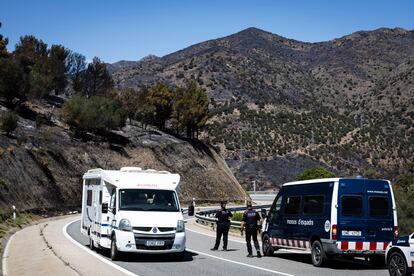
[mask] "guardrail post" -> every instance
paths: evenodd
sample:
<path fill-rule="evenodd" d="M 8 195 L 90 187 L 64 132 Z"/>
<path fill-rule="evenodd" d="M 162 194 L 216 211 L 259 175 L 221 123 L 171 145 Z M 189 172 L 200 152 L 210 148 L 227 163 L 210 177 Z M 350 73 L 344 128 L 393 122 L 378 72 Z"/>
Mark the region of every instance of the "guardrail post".
<path fill-rule="evenodd" d="M 13 213 L 12 217 L 13 215 L 13 219 L 15 222 L 16 218 L 16 209 L 15 205 L 12 205 Z"/>

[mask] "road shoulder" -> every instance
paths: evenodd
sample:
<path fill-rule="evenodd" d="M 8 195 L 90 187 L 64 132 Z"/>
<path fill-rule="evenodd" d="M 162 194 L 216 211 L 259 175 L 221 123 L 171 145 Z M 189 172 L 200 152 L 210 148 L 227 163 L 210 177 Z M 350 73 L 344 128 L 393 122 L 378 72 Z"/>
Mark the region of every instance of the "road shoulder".
<path fill-rule="evenodd" d="M 92 252 L 88 252 L 77 246 L 65 236 L 62 230 L 67 224 L 79 218 L 79 216 L 72 216 L 62 219 L 45 222 L 25 228 L 15 233 L 8 242 L 3 258 L 3 262 L 5 266 L 3 269 L 3 275 L 11 276 L 18 275 L 109 275 L 114 276 L 127 274 L 97 258 Z"/>

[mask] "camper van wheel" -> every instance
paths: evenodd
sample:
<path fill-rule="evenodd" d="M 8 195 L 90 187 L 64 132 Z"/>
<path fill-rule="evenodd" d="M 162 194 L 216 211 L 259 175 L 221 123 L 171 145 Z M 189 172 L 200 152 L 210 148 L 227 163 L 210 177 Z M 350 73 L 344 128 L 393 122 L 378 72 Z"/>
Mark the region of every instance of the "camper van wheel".
<path fill-rule="evenodd" d="M 311 254 L 312 262 L 314 266 L 319 267 L 323 266 L 326 261 L 327 258 L 322 245 L 320 241 L 318 240 L 317 240 L 312 243 Z"/>
<path fill-rule="evenodd" d="M 93 240 L 91 236 L 90 235 L 89 242 L 89 247 L 91 250 L 95 250 L 95 248 Z"/>
<path fill-rule="evenodd" d="M 117 248 L 116 245 L 116 240 L 115 236 L 113 236 L 111 241 L 110 256 L 111 260 L 115 261 L 119 259 L 119 257 L 120 253 L 119 253 Z"/>
<path fill-rule="evenodd" d="M 184 251 L 176 253 L 173 254 L 173 259 L 176 261 L 180 261 L 184 260 L 186 252 L 185 249 Z"/>
<path fill-rule="evenodd" d="M 269 236 L 265 234 L 263 237 L 262 244 L 263 255 L 266 256 L 272 256 L 274 252 L 274 250 L 271 244 Z"/>

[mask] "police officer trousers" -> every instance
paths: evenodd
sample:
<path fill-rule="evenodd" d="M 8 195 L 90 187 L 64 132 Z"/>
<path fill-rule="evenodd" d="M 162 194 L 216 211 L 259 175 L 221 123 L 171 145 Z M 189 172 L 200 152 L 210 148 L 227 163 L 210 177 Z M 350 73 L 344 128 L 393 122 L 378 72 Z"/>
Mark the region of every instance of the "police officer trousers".
<path fill-rule="evenodd" d="M 230 227 L 230 223 L 228 222 L 220 222 L 222 223 L 217 223 L 216 236 L 216 240 L 214 248 L 217 249 L 219 248 L 221 238 L 223 235 L 223 249 L 227 249 L 228 241 L 228 234 Z"/>
<path fill-rule="evenodd" d="M 251 240 L 253 238 L 254 245 L 257 251 L 260 251 L 260 249 L 257 237 L 257 230 L 258 232 L 257 226 L 251 226 L 247 225 L 246 227 L 245 234 L 246 241 L 248 253 L 252 255 L 252 251 Z"/>

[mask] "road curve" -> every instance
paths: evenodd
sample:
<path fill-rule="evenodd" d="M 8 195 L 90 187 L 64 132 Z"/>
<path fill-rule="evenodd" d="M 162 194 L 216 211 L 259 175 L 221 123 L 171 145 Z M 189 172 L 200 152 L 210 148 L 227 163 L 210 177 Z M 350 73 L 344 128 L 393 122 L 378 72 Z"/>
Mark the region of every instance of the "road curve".
<path fill-rule="evenodd" d="M 209 251 L 215 241 L 212 233 L 189 222 L 186 231 L 187 237 L 187 253 L 183 261 L 174 261 L 171 257 L 162 255 L 147 255 L 137 254 L 125 255 L 123 261 L 113 262 L 117 265 L 135 274 L 152 276 L 163 275 L 223 275 L 227 274 L 240 276 L 245 275 L 335 275 L 372 275 L 379 276 L 388 274 L 385 268 L 376 269 L 371 267 L 368 263 L 358 260 L 347 262 L 340 260 L 335 260 L 330 263 L 328 267 L 321 268 L 317 268 L 312 265 L 309 254 L 283 250 L 276 252 L 274 256 L 261 258 L 246 258 L 247 251 L 245 244 L 237 238 L 232 238 L 229 242 L 229 251 Z M 78 219 L 67 226 L 67 232 L 74 240 L 86 248 L 89 240 L 80 234 L 80 223 Z M 99 252 L 101 256 L 109 260 L 107 251 Z"/>

